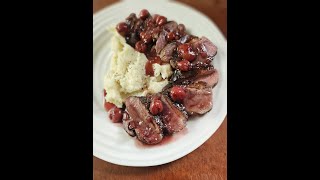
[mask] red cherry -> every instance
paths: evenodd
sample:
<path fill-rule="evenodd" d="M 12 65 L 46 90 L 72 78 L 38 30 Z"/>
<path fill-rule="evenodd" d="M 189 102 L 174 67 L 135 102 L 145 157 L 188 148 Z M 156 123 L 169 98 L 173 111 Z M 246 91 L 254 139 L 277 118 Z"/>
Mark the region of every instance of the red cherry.
<path fill-rule="evenodd" d="M 128 27 L 126 23 L 122 22 L 120 23 L 116 26 L 116 30 L 119 31 L 117 32 L 123 36 L 128 32 Z"/>
<path fill-rule="evenodd" d="M 182 44 L 178 46 L 178 50 L 179 56 L 186 60 L 191 61 L 195 60 L 196 56 L 195 52 L 194 51 L 190 45 L 188 44 Z"/>
<path fill-rule="evenodd" d="M 180 102 L 186 97 L 186 93 L 182 87 L 177 86 L 173 86 L 170 92 L 171 97 L 174 101 L 179 102 Z"/>
<path fill-rule="evenodd" d="M 179 70 L 184 71 L 188 71 L 190 67 L 190 62 L 186 60 L 181 60 L 183 61 L 178 61 L 177 64 Z"/>
<path fill-rule="evenodd" d="M 162 100 L 156 100 L 158 99 L 154 100 L 151 102 L 149 110 L 150 110 L 151 114 L 156 115 L 161 112 L 163 111 L 163 105 L 161 101 Z"/>
<path fill-rule="evenodd" d="M 150 14 L 148 10 L 144 9 L 140 11 L 139 17 L 143 20 L 144 20 L 148 17 L 149 17 Z"/>
<path fill-rule="evenodd" d="M 167 35 L 167 39 L 171 41 L 175 39 L 176 37 L 176 36 L 175 32 L 169 32 Z"/>
<path fill-rule="evenodd" d="M 156 19 L 156 24 L 159 26 L 161 26 L 167 23 L 167 18 L 163 16 L 158 16 Z"/>
<path fill-rule="evenodd" d="M 135 49 L 140 52 L 143 53 L 145 52 L 147 48 L 146 43 L 145 45 L 143 41 L 138 41 L 135 45 Z"/>

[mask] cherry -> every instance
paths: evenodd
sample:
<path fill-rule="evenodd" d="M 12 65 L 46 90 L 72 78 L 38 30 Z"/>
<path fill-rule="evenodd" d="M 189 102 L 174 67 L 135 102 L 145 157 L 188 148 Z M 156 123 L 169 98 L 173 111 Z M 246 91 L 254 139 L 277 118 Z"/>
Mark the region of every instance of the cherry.
<path fill-rule="evenodd" d="M 144 53 L 145 52 L 147 48 L 146 43 L 145 45 L 143 41 L 138 41 L 137 43 L 136 41 L 135 48 L 136 50 L 142 53 Z"/>
<path fill-rule="evenodd" d="M 188 71 L 190 67 L 190 62 L 186 60 L 181 60 L 183 61 L 178 61 L 177 64 L 179 70 L 184 71 Z"/>
<path fill-rule="evenodd" d="M 167 39 L 171 41 L 175 39 L 176 38 L 176 34 L 173 32 L 169 32 L 167 35 Z"/>
<path fill-rule="evenodd" d="M 163 16 L 158 16 L 156 19 L 156 24 L 159 26 L 161 26 L 167 23 L 167 18 Z"/>
<path fill-rule="evenodd" d="M 151 114 L 156 115 L 162 112 L 163 110 L 163 105 L 161 101 L 161 100 L 156 99 L 151 102 L 149 110 L 150 110 Z"/>
<path fill-rule="evenodd" d="M 117 32 L 123 36 L 128 32 L 128 27 L 126 23 L 122 22 L 120 23 L 116 26 L 116 30 L 119 31 Z"/>
<path fill-rule="evenodd" d="M 152 34 L 151 36 L 150 32 L 147 32 L 143 31 L 140 33 L 140 36 L 141 40 L 145 43 L 150 43 L 152 40 Z"/>
<path fill-rule="evenodd" d="M 179 56 L 186 60 L 191 61 L 195 60 L 196 56 L 195 52 L 194 51 L 190 45 L 188 44 L 182 44 L 178 46 L 178 50 Z"/>
<path fill-rule="evenodd" d="M 139 15 L 140 19 L 144 20 L 148 17 L 149 17 L 150 14 L 148 10 L 144 9 L 141 10 Z"/>
<path fill-rule="evenodd" d="M 174 101 L 179 102 L 180 102 L 186 97 L 186 93 L 182 87 L 177 86 L 173 86 L 170 92 L 171 97 Z"/>

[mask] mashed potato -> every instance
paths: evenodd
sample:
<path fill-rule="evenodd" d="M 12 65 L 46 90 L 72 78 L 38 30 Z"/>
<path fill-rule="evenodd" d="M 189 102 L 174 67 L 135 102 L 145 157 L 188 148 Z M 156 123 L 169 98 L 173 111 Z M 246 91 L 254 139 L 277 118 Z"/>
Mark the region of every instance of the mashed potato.
<path fill-rule="evenodd" d="M 156 93 L 161 91 L 168 83 L 168 79 L 173 73 L 170 65 L 168 64 L 165 65 L 153 64 L 154 74 L 153 78 L 145 74 L 145 65 L 148 60 L 145 55 L 134 50 L 130 45 L 126 44 L 125 40 L 122 36 L 118 34 L 114 28 L 110 30 L 114 35 L 111 40 L 112 46 L 113 55 L 111 60 L 109 69 L 104 79 L 104 87 L 107 93 L 105 98 L 107 102 L 110 102 L 114 104 L 118 107 L 122 107 L 124 102 L 127 97 L 132 96 L 144 96 L 149 93 Z"/>

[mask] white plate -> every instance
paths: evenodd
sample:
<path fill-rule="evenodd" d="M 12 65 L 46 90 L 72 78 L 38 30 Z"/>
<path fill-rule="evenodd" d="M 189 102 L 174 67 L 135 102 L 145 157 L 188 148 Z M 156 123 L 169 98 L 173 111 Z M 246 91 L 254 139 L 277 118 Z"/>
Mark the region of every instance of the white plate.
<path fill-rule="evenodd" d="M 93 155 L 101 159 L 115 164 L 127 166 L 152 166 L 167 163 L 183 157 L 197 148 L 213 135 L 224 119 L 227 113 L 227 42 L 216 26 L 205 16 L 199 12 L 191 8 L 176 2 L 172 2 L 148 0 L 130 0 L 118 3 L 108 7 L 100 11 L 93 16 Z M 220 74 L 220 79 L 218 84 L 213 91 L 213 109 L 202 117 L 189 120 L 185 130 L 176 134 L 172 137 L 172 141 L 158 145 L 145 147 L 141 147 L 139 142 L 134 138 L 129 136 L 122 127 L 118 124 L 111 123 L 103 106 L 103 78 L 109 64 L 111 58 L 110 43 L 111 34 L 106 31 L 108 26 L 117 24 L 118 22 L 123 21 L 129 14 L 133 12 L 137 14 L 144 8 L 149 10 L 153 14 L 157 13 L 165 16 L 170 20 L 174 20 L 185 25 L 188 31 L 198 36 L 205 36 L 213 42 L 218 48 L 218 53 L 213 61 Z"/>

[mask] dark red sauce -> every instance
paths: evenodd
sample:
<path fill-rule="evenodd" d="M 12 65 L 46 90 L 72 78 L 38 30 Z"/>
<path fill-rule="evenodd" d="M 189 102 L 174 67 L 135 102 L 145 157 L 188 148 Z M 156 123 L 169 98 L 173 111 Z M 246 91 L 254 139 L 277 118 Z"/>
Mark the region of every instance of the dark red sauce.
<path fill-rule="evenodd" d="M 144 144 L 144 143 L 140 141 L 135 137 L 135 145 L 136 147 L 141 149 L 146 148 L 161 146 L 168 145 L 166 144 L 172 143 L 176 141 L 188 133 L 188 130 L 186 126 L 184 129 L 183 129 L 179 132 L 172 135 L 167 136 L 169 135 L 164 136 L 161 142 L 157 144 L 152 145 Z"/>
<path fill-rule="evenodd" d="M 149 57 L 149 58 L 145 66 L 146 71 L 146 75 L 154 76 L 154 72 L 153 67 L 152 65 L 156 63 L 156 64 L 160 64 L 161 66 L 162 62 L 160 58 L 161 57 L 156 56 L 154 57 Z"/>

